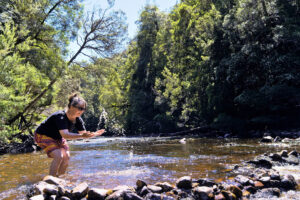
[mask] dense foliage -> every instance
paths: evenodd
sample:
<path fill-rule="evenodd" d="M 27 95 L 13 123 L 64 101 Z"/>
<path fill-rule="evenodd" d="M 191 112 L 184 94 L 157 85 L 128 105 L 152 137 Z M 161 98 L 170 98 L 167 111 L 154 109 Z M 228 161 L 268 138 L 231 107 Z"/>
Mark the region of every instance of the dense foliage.
<path fill-rule="evenodd" d="M 248 130 L 257 129 L 263 130 L 273 129 L 300 128 L 300 4 L 298 0 L 183 0 L 175 6 L 171 12 L 167 14 L 159 11 L 157 7 L 148 5 L 142 11 L 138 22 L 139 28 L 136 36 L 122 53 L 106 56 L 116 48 L 115 44 L 120 44 L 125 29 L 122 23 L 114 26 L 116 30 L 114 34 L 110 34 L 103 40 L 99 31 L 97 39 L 87 45 L 91 38 L 86 40 L 82 37 L 82 47 L 100 54 L 103 58 L 93 59 L 92 63 L 73 63 L 77 55 L 67 61 L 67 44 L 75 37 L 82 18 L 82 8 L 78 1 L 56 1 L 46 0 L 37 2 L 32 0 L 20 1 L 6 0 L 0 3 L 0 65 L 1 69 L 0 80 L 1 93 L 0 100 L 1 117 L 0 122 L 0 130 L 2 135 L 13 131 L 19 123 L 10 123 L 15 114 L 20 112 L 27 123 L 27 127 L 31 128 L 44 117 L 40 115 L 65 106 L 67 95 L 77 90 L 88 101 L 88 110 L 84 116 L 88 129 L 104 127 L 113 133 L 140 134 L 178 131 L 207 125 L 232 131 L 244 135 Z M 27 110 L 28 104 L 47 88 L 46 92 Z M 120 14 L 111 15 L 116 23 L 124 20 Z M 84 35 L 92 35 L 89 28 L 84 27 Z M 48 85 L 53 80 L 57 80 L 54 85 Z M 88 54 L 82 50 L 76 53 Z M 88 55 L 94 58 L 95 54 Z"/>
<path fill-rule="evenodd" d="M 57 109 L 61 109 L 65 107 L 67 98 L 70 93 L 78 90 L 77 86 L 82 80 L 78 79 L 73 75 L 81 72 L 83 67 L 79 67 L 75 63 L 76 58 L 81 54 L 91 57 L 110 55 L 117 50 L 124 38 L 127 26 L 124 22 L 124 13 L 119 11 L 110 11 L 113 1 L 108 1 L 111 5 L 106 9 L 101 9 L 83 15 L 83 7 L 79 0 L 44 0 L 40 1 L 26 0 L 22 1 L 18 0 L 2 0 L 0 4 L 0 91 L 0 139 L 7 142 L 12 136 L 26 131 L 32 133 L 35 126 L 49 114 Z M 76 38 L 78 46 L 76 51 L 73 47 L 72 52 L 68 52 L 68 45 Z"/>
<path fill-rule="evenodd" d="M 159 14 L 156 8 L 148 7 L 142 12 L 140 20 L 140 29 L 136 38 L 137 46 L 128 57 L 135 57 L 129 64 L 134 71 L 131 81 L 129 96 L 130 106 L 128 110 L 127 121 L 128 130 L 137 133 L 165 132 L 197 127 L 204 125 L 211 125 L 217 128 L 230 130 L 243 135 L 249 129 L 258 129 L 262 130 L 299 127 L 300 81 L 300 14 L 299 1 L 264 0 L 214 1 L 200 1 L 186 0 L 177 5 L 168 16 L 158 17 L 164 14 Z"/>

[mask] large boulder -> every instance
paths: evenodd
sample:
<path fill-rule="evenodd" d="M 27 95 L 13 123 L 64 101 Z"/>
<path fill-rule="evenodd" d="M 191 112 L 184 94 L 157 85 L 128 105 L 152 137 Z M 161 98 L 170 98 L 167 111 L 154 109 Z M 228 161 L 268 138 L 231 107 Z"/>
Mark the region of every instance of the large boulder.
<path fill-rule="evenodd" d="M 273 164 L 270 157 L 266 156 L 260 156 L 258 157 L 257 157 L 253 160 L 246 162 L 248 163 L 256 165 L 254 166 L 258 168 L 261 167 L 259 168 L 264 168 L 271 169 L 273 165 Z"/>
<path fill-rule="evenodd" d="M 66 185 L 66 181 L 57 177 L 51 176 L 52 175 L 48 175 L 44 177 L 43 180 L 43 181 L 48 183 L 51 184 L 59 186 L 58 185 L 64 186 Z"/>
<path fill-rule="evenodd" d="M 147 186 L 150 191 L 154 193 L 162 193 L 163 191 L 162 187 L 157 186 L 153 185 L 149 185 Z"/>
<path fill-rule="evenodd" d="M 194 188 L 193 188 L 192 192 L 194 197 L 196 198 L 194 199 L 209 200 L 214 199 L 213 189 L 211 187 L 203 186 L 199 186 Z"/>
<path fill-rule="evenodd" d="M 72 194 L 72 198 L 77 199 L 81 199 L 85 197 L 88 193 L 89 189 L 88 184 L 86 182 L 82 182 L 84 183 L 81 183 L 74 188 L 73 188 L 71 192 Z"/>
<path fill-rule="evenodd" d="M 144 186 L 148 186 L 147 185 L 143 180 L 137 180 L 136 184 L 137 188 L 137 190 L 141 190 Z"/>
<path fill-rule="evenodd" d="M 295 190 L 297 186 L 297 183 L 294 177 L 295 176 L 289 175 L 284 175 L 281 181 L 281 187 L 287 190 Z"/>
<path fill-rule="evenodd" d="M 46 193 L 49 194 L 55 194 L 55 195 L 59 193 L 58 187 L 55 185 L 47 183 L 43 181 L 42 181 L 38 182 L 39 183 L 33 185 L 33 186 L 30 190 L 30 196 L 43 195 Z"/>
<path fill-rule="evenodd" d="M 170 183 L 166 182 L 160 183 L 161 182 L 157 183 L 156 182 L 155 186 L 158 186 L 162 188 L 163 190 L 163 192 L 168 192 L 174 189 L 174 188 Z"/>
<path fill-rule="evenodd" d="M 243 186 L 251 184 L 250 183 L 250 179 L 248 177 L 241 175 L 237 175 L 239 176 L 236 176 L 234 180 L 239 183 L 243 185 Z"/>
<path fill-rule="evenodd" d="M 192 178 L 189 176 L 185 176 L 180 178 L 176 181 L 176 187 L 178 188 L 187 189 L 191 189 L 192 187 Z"/>
<path fill-rule="evenodd" d="M 86 199 L 91 200 L 104 200 L 106 197 L 108 192 L 109 191 L 105 189 L 91 188 L 90 190 L 89 188 L 88 194 L 88 198 Z"/>

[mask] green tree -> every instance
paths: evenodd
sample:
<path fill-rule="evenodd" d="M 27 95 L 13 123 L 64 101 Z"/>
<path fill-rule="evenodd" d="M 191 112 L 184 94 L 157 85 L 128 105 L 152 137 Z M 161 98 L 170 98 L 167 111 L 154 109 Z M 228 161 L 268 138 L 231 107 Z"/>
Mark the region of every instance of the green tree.
<path fill-rule="evenodd" d="M 227 116 L 237 119 L 242 119 L 247 128 L 272 128 L 289 127 L 296 124 L 294 118 L 297 118 L 297 111 L 296 107 L 299 91 L 299 60 L 299 49 L 297 45 L 299 42 L 299 27 L 296 22 L 300 20 L 296 4 L 287 1 L 271 0 L 260 1 L 248 0 L 241 0 L 237 6 L 233 8 L 231 12 L 224 17 L 223 26 L 225 35 L 223 44 L 229 42 L 227 54 L 221 59 L 217 69 L 221 78 L 219 82 L 226 82 L 230 87 L 232 98 L 232 112 L 226 112 Z M 222 117 L 218 117 L 215 122 L 222 124 Z M 224 116 L 224 112 L 219 114 Z"/>
<path fill-rule="evenodd" d="M 155 44 L 156 40 L 157 34 L 160 28 L 160 21 L 161 15 L 157 8 L 158 7 L 146 6 L 143 12 L 141 13 L 139 23 L 139 32 L 137 36 L 137 53 L 136 62 L 132 63 L 135 70 L 132 76 L 132 80 L 130 85 L 129 96 L 129 104 L 130 106 L 128 114 L 128 118 L 127 127 L 130 132 L 143 133 L 147 132 L 149 133 L 157 131 L 156 126 L 152 119 L 155 114 L 154 105 L 155 96 L 154 91 L 155 77 L 160 73 L 154 64 L 153 57 L 153 48 Z"/>

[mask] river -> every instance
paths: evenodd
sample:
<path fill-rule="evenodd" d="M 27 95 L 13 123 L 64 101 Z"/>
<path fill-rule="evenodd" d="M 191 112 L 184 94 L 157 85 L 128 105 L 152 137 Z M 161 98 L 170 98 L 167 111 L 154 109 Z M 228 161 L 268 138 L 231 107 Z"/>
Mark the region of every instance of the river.
<path fill-rule="evenodd" d="M 284 149 L 289 151 L 294 150 L 300 152 L 300 144 L 295 144 L 276 143 L 270 144 L 260 144 L 258 139 L 222 139 L 200 138 L 186 138 L 186 142 L 180 142 L 180 138 L 163 137 L 131 138 L 110 138 L 100 137 L 95 139 L 73 141 L 69 141 L 71 154 L 70 164 L 66 174 L 61 177 L 65 179 L 74 186 L 84 181 L 93 187 L 109 189 L 119 185 L 124 185 L 135 186 L 136 180 L 140 179 L 150 184 L 165 181 L 175 184 L 176 180 L 183 176 L 190 175 L 193 179 L 208 178 L 220 182 L 232 178 L 231 170 L 236 165 L 252 159 L 259 154 L 279 152 Z M 25 199 L 25 195 L 30 185 L 39 181 L 48 173 L 48 169 L 51 161 L 43 152 L 33 152 L 35 153 L 19 154 L 14 155 L 10 154 L 0 156 L 0 199 L 10 200 L 15 199 Z M 283 173 L 292 173 L 300 185 L 300 166 L 292 167 L 277 168 Z M 294 196 L 300 195 L 300 190 L 291 195 Z"/>

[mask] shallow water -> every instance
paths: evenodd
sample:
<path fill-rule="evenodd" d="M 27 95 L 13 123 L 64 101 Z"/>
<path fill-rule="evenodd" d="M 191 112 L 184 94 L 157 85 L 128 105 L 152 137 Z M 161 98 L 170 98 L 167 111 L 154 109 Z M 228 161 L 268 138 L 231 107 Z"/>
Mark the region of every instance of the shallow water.
<path fill-rule="evenodd" d="M 185 144 L 180 143 L 180 138 L 105 138 L 101 137 L 96 139 L 73 141 L 69 141 L 71 152 L 70 166 L 63 178 L 75 185 L 85 181 L 92 187 L 104 188 L 108 189 L 120 185 L 124 185 L 135 186 L 136 180 L 141 179 L 150 184 L 158 182 L 167 181 L 174 185 L 179 177 L 190 175 L 193 179 L 204 178 L 209 178 L 219 182 L 232 177 L 231 170 L 236 164 L 252 159 L 257 155 L 265 153 L 278 152 L 284 149 L 300 151 L 300 145 L 294 144 L 261 144 L 255 139 L 218 139 L 196 138 L 187 138 Z M 28 186 L 39 181 L 48 173 L 48 169 L 51 161 L 43 152 L 14 155 L 6 155 L 0 156 L 0 199 L 24 199 Z M 300 166 L 295 167 L 282 167 L 277 169 L 283 173 L 292 173 L 300 184 Z M 298 191 L 291 194 L 291 198 L 300 195 Z"/>

